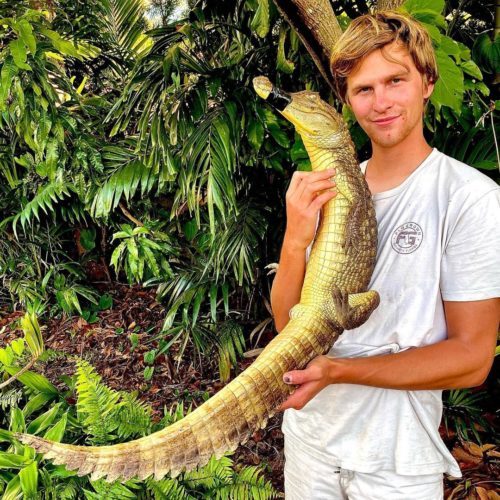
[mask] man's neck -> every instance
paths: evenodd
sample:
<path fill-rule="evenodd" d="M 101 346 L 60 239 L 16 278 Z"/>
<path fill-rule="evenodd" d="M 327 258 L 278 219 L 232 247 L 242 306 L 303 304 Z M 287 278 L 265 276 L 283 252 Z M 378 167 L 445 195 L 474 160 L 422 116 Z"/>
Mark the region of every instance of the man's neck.
<path fill-rule="evenodd" d="M 405 141 L 392 147 L 385 148 L 373 143 L 372 144 L 373 151 L 372 156 L 368 163 L 366 173 L 366 179 L 373 194 L 391 189 L 401 184 L 427 157 L 431 153 L 432 149 L 422 136 L 420 141 Z"/>

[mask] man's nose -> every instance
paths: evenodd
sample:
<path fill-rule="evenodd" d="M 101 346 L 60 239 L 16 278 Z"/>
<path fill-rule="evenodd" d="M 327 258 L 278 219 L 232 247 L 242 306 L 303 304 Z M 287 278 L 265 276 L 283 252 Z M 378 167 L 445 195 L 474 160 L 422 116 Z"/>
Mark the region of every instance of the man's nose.
<path fill-rule="evenodd" d="M 374 111 L 380 113 L 384 112 L 392 106 L 392 102 L 385 88 L 375 88 L 374 90 L 373 97 L 374 101 L 373 102 L 373 107 Z"/>

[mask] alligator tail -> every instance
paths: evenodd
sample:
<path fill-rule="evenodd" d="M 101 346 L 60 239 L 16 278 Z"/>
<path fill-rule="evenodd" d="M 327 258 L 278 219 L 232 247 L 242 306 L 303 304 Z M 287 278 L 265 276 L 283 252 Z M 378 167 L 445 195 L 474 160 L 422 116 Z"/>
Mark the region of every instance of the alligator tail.
<path fill-rule="evenodd" d="M 79 475 L 91 474 L 93 480 L 104 477 L 108 481 L 137 477 L 141 480 L 151 476 L 160 479 L 168 473 L 175 476 L 184 470 L 190 470 L 206 464 L 213 454 L 219 459 L 225 452 L 235 450 L 238 445 L 245 442 L 256 430 L 263 427 L 292 390 L 282 379 L 284 373 L 290 370 L 305 367 L 312 358 L 326 352 L 336 339 L 341 329 L 332 332 L 332 326 L 314 315 L 314 320 L 308 320 L 303 316 L 291 320 L 282 332 L 264 350 L 254 363 L 213 397 L 183 419 L 156 433 L 127 443 L 98 447 L 78 446 L 54 442 L 33 435 L 16 434 L 17 438 L 57 464 L 65 464 L 68 469 L 77 471 Z"/>

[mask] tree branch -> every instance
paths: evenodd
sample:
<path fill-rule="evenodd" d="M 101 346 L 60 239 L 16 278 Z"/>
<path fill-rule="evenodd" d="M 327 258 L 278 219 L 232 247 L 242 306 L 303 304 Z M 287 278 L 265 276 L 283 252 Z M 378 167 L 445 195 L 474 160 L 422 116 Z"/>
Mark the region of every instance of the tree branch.
<path fill-rule="evenodd" d="M 19 378 L 22 374 L 29 370 L 35 363 L 37 361 L 38 357 L 36 357 L 31 359 L 31 361 L 14 375 L 4 382 L 0 384 L 0 389 L 2 389 Z"/>
<path fill-rule="evenodd" d="M 144 224 L 139 220 L 132 215 L 123 204 L 121 201 L 119 204 L 119 206 L 123 213 L 129 220 L 133 222 L 138 226 L 144 226 Z"/>

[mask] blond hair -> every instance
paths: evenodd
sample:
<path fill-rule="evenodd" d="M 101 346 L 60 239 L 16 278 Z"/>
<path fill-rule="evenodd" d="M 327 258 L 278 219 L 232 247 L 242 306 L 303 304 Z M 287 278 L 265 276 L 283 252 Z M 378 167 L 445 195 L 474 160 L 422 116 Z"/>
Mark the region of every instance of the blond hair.
<path fill-rule="evenodd" d="M 339 97 L 345 102 L 347 91 L 347 78 L 363 58 L 375 50 L 382 49 L 389 44 L 397 42 L 407 49 L 417 69 L 423 75 L 425 83 L 435 83 L 439 77 L 435 55 L 430 36 L 422 25 L 407 15 L 394 11 L 387 10 L 361 16 L 354 19 L 333 48 L 330 61 L 330 68 Z"/>

